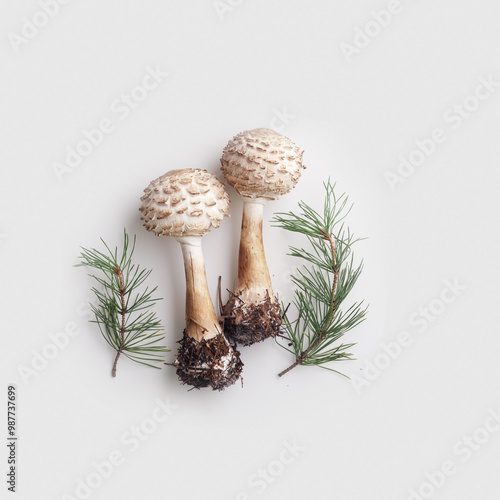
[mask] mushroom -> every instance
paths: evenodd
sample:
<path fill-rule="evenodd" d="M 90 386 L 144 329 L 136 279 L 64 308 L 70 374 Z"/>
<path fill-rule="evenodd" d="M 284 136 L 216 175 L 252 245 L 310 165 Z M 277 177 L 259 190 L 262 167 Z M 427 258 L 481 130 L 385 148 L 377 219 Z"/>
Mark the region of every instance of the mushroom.
<path fill-rule="evenodd" d="M 271 280 L 265 257 L 262 232 L 264 206 L 268 200 L 275 200 L 281 195 L 288 193 L 297 183 L 301 174 L 303 152 L 288 138 L 270 129 L 259 128 L 237 134 L 225 147 L 221 160 L 222 170 L 228 183 L 235 188 L 243 198 L 243 210 L 238 265 L 238 284 L 224 308 L 222 317 L 225 333 L 244 345 L 250 345 L 276 335 L 281 328 L 282 316 L 278 301 L 273 292 Z"/>
<path fill-rule="evenodd" d="M 208 288 L 201 242 L 201 238 L 213 228 L 218 228 L 227 213 L 229 198 L 222 183 L 212 174 L 205 170 L 193 169 L 171 170 L 149 184 L 141 198 L 142 203 L 141 210 L 145 228 L 158 236 L 163 235 L 173 236 L 181 245 L 183 255 L 186 280 L 186 303 L 185 308 L 186 326 L 175 363 L 178 377 L 182 382 L 198 388 L 210 386 L 215 390 L 221 390 L 235 382 L 239 378 L 243 365 L 238 351 L 234 349 L 224 335 L 216 317 Z"/>

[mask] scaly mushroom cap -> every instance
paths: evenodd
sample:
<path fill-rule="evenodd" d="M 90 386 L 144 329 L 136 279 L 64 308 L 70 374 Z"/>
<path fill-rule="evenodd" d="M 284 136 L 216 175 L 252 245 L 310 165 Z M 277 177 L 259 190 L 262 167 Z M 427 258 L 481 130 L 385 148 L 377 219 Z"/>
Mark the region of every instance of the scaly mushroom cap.
<path fill-rule="evenodd" d="M 157 235 L 180 236 L 203 236 L 213 228 L 218 228 L 227 212 L 229 199 L 223 184 L 212 174 L 202 169 L 183 169 L 170 171 L 151 182 L 145 190 L 145 194 L 141 197 L 142 205 L 140 209 L 145 228 Z"/>
<path fill-rule="evenodd" d="M 276 199 L 281 195 L 288 193 L 297 183 L 301 174 L 301 169 L 306 167 L 302 164 L 302 151 L 288 138 L 270 129 L 259 128 L 237 134 L 225 147 L 221 160 L 222 170 L 228 183 L 236 189 L 241 196 L 251 198 L 260 197 L 270 199 Z"/>

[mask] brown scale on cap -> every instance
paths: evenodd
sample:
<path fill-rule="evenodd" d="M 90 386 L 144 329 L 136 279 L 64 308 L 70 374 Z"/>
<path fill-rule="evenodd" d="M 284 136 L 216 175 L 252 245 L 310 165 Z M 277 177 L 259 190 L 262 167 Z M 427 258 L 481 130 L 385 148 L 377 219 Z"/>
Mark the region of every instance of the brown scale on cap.
<path fill-rule="evenodd" d="M 279 304 L 273 292 L 271 280 L 265 257 L 262 234 L 263 210 L 266 201 L 275 199 L 291 190 L 300 179 L 301 171 L 305 167 L 302 162 L 303 152 L 288 138 L 270 129 L 260 128 L 237 134 L 225 147 L 221 160 L 221 168 L 228 183 L 235 188 L 244 199 L 238 266 L 238 283 L 223 311 L 224 329 L 226 333 L 245 345 L 261 341 L 279 332 L 282 320 Z"/>

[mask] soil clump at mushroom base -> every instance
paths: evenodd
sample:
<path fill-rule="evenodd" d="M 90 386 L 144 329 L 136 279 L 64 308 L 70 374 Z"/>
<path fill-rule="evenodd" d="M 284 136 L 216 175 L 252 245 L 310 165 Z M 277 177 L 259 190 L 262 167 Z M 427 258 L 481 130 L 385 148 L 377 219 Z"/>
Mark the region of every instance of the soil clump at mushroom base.
<path fill-rule="evenodd" d="M 252 305 L 252 307 L 248 307 L 243 300 L 236 297 L 233 303 L 229 302 L 226 304 L 227 316 L 225 311 L 219 320 L 224 322 L 223 328 L 226 335 L 244 346 L 248 346 L 279 334 L 282 323 L 282 316 L 281 309 L 277 302 L 272 301 L 269 295 L 261 303 Z"/>
<path fill-rule="evenodd" d="M 179 380 L 198 389 L 208 387 L 220 391 L 233 384 L 240 378 L 243 366 L 239 352 L 231 347 L 228 341 L 222 333 L 212 338 L 199 341 L 187 335 L 185 331 L 183 337 L 179 342 L 180 345 L 175 363 Z"/>

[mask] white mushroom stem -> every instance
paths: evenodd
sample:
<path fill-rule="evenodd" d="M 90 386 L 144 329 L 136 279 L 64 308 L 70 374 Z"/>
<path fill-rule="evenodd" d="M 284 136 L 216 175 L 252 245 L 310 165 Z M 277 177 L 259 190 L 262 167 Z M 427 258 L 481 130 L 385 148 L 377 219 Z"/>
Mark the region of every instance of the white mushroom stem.
<path fill-rule="evenodd" d="M 186 319 L 186 331 L 187 335 L 199 341 L 212 338 L 222 332 L 217 320 L 208 288 L 204 261 L 201 243 L 201 237 L 195 236 L 187 236 L 185 237 L 176 237 L 176 239 L 181 245 L 184 261 L 186 281 L 186 305 L 185 309 Z"/>
<path fill-rule="evenodd" d="M 244 198 L 238 265 L 238 284 L 235 294 L 246 304 L 256 304 L 261 302 L 269 296 L 272 302 L 276 301 L 273 293 L 271 279 L 266 261 L 263 243 L 263 235 L 262 231 L 263 221 L 263 212 L 267 199 L 263 198 Z"/>

